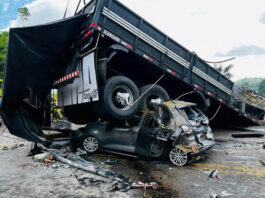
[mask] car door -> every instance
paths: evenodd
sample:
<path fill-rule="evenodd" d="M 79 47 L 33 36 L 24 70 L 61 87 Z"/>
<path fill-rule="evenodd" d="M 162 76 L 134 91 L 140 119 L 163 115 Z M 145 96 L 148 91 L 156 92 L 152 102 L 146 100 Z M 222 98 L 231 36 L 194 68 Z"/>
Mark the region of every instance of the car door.
<path fill-rule="evenodd" d="M 133 153 L 135 149 L 135 146 L 137 138 L 137 132 L 133 131 L 131 128 L 123 127 L 114 127 L 112 130 L 105 132 L 104 142 L 102 146 L 103 149 L 111 150 L 119 152 L 129 153 Z"/>

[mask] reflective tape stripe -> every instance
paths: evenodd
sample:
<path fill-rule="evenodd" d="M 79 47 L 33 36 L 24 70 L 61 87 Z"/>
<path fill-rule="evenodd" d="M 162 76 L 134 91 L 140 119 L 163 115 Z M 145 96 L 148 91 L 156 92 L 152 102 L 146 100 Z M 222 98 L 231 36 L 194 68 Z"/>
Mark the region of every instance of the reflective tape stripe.
<path fill-rule="evenodd" d="M 59 80 L 55 81 L 55 83 L 53 84 L 57 84 L 70 79 L 74 77 L 78 76 L 79 72 L 78 70 L 74 72 L 72 72 L 72 73 L 60 78 Z"/>
<path fill-rule="evenodd" d="M 174 60 L 183 66 L 187 68 L 189 68 L 189 62 L 185 60 L 181 57 L 176 54 L 167 48 L 162 45 L 158 42 L 143 32 L 117 15 L 116 14 L 105 7 L 103 11 L 103 15 L 107 16 L 109 18 L 134 34 L 154 47 L 158 50 Z"/>
<path fill-rule="evenodd" d="M 224 86 L 220 83 L 205 73 L 203 72 L 199 69 L 194 66 L 192 71 L 198 75 L 203 78 L 207 81 L 219 88 L 223 91 L 227 93 L 229 95 L 233 94 L 232 93 L 232 91 L 226 87 Z"/>
<path fill-rule="evenodd" d="M 189 62 L 184 59 L 173 52 L 143 32 L 116 14 L 107 8 L 105 6 L 102 14 L 126 29 L 143 40 L 144 41 L 151 45 L 158 50 L 177 62 L 183 66 L 188 69 L 189 67 Z M 200 76 L 215 86 L 219 88 L 223 91 L 230 95 L 232 94 L 232 91 L 217 81 L 200 70 L 194 66 L 193 71 L 193 72 Z"/>

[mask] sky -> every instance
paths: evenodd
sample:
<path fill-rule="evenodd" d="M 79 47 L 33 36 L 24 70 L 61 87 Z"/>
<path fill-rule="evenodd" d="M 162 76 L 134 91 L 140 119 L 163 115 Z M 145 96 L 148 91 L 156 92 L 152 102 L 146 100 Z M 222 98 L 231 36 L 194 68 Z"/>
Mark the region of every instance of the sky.
<path fill-rule="evenodd" d="M 234 66 L 231 71 L 233 75 L 232 80 L 236 80 L 247 77 L 265 77 L 265 4 L 264 0 L 188 0 L 119 0 L 124 4 L 168 35 L 183 46 L 191 51 L 193 51 L 203 59 L 209 61 L 221 61 L 235 56 L 234 60 L 226 63 L 223 65 L 233 64 Z M 17 27 L 22 25 L 17 16 L 17 8 L 26 6 L 32 15 L 29 20 L 25 25 L 34 25 L 62 19 L 68 0 L 0 0 L 0 30 L 6 30 L 10 27 Z M 78 0 L 70 0 L 69 8 L 67 16 L 72 16 L 76 7 Z"/>

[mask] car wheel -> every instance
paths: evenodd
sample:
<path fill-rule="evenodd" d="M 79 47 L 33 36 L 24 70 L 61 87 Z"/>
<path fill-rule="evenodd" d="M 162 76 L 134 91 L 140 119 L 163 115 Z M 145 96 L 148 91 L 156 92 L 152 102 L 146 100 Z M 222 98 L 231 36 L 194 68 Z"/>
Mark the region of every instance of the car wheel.
<path fill-rule="evenodd" d="M 179 166 L 183 166 L 187 164 L 188 160 L 188 154 L 179 149 L 175 147 L 171 149 L 169 153 L 169 159 L 174 165 Z"/>
<path fill-rule="evenodd" d="M 162 87 L 158 85 L 147 85 L 143 87 L 142 86 L 139 90 L 140 94 L 140 97 L 143 93 L 144 95 L 141 100 L 141 110 L 144 111 L 150 110 L 154 110 L 154 104 L 160 104 L 170 99 L 168 94 L 166 90 Z M 151 89 L 149 88 L 152 86 L 153 86 Z M 150 89 L 149 91 L 147 90 Z"/>
<path fill-rule="evenodd" d="M 128 78 L 124 76 L 114 76 L 106 81 L 105 85 L 101 94 L 100 102 L 99 105 L 101 105 L 105 108 L 103 108 L 105 116 L 108 117 L 114 118 L 120 120 L 126 120 L 132 118 L 138 110 L 139 108 L 139 103 L 134 104 L 134 103 L 137 99 L 139 96 L 139 92 L 137 86 Z"/>
<path fill-rule="evenodd" d="M 98 138 L 93 137 L 95 136 L 89 135 L 85 135 L 82 139 L 80 143 L 82 144 L 80 145 L 82 149 L 84 149 L 88 154 L 92 154 L 98 151 L 99 147 L 99 143 L 97 139 Z"/>

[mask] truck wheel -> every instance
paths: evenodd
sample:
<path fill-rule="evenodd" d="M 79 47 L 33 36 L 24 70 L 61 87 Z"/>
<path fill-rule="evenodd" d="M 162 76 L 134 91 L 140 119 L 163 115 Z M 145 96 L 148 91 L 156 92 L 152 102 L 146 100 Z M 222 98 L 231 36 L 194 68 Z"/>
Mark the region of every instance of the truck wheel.
<path fill-rule="evenodd" d="M 152 89 L 150 89 L 142 98 L 141 106 L 142 104 L 141 110 L 143 111 L 154 110 L 154 103 L 159 103 L 159 104 L 170 99 L 168 94 L 166 90 L 162 87 L 158 85 L 154 85 Z M 146 92 L 152 85 L 147 85 L 143 87 L 139 88 L 140 96 Z"/>
<path fill-rule="evenodd" d="M 93 136 L 89 134 L 85 135 L 81 138 L 80 144 L 80 147 L 85 150 L 88 154 L 92 154 L 98 151 L 99 147 L 99 143 L 97 139 Z"/>
<path fill-rule="evenodd" d="M 129 78 L 122 76 L 114 76 L 106 81 L 105 85 L 101 94 L 100 103 L 98 104 L 103 105 L 104 114 L 108 114 L 105 116 L 121 120 L 125 120 L 129 119 L 135 115 L 139 108 L 139 103 L 133 104 L 139 96 L 139 92 L 137 87 Z"/>

